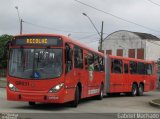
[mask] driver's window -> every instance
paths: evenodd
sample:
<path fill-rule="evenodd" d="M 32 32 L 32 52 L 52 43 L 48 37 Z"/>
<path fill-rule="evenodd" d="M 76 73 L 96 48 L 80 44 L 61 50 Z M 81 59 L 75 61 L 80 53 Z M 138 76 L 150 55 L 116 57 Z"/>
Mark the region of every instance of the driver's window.
<path fill-rule="evenodd" d="M 72 68 L 72 56 L 73 52 L 72 54 L 72 49 L 69 44 L 66 44 L 65 47 L 65 58 L 66 66 L 66 70 L 65 70 L 67 74 Z"/>

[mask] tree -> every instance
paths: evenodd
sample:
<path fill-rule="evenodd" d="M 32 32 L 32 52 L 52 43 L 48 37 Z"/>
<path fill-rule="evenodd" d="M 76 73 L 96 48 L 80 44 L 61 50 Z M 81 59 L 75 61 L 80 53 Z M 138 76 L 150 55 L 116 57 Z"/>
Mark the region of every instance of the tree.
<path fill-rule="evenodd" d="M 0 58 L 1 58 L 3 57 L 5 44 L 13 38 L 13 36 L 11 35 L 3 34 L 5 35 L 1 35 L 0 38 Z M 7 66 L 7 58 L 5 57 L 2 59 L 1 59 L 0 63 L 0 68 L 6 68 Z"/>

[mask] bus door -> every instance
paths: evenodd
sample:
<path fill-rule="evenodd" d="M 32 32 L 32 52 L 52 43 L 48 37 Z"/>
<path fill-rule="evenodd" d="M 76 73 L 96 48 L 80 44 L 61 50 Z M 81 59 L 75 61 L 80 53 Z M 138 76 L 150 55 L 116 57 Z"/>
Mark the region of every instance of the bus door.
<path fill-rule="evenodd" d="M 94 68 L 94 55 L 93 54 L 88 52 L 89 53 L 85 54 L 85 74 L 87 81 L 87 88 L 88 86 L 87 95 L 89 96 L 93 95 L 95 91 L 94 92 L 94 88 L 96 84 L 95 80 L 95 76 L 93 75 L 95 75 Z"/>
<path fill-rule="evenodd" d="M 64 67 L 65 71 L 64 69 L 65 75 L 65 84 L 66 92 L 67 94 L 65 98 L 66 98 L 66 101 L 68 101 L 72 99 L 74 99 L 74 94 L 75 90 L 74 92 L 75 81 L 73 73 L 74 73 L 73 66 L 73 46 L 70 44 L 66 43 L 64 52 L 65 52 L 64 58 L 65 60 L 65 69 Z"/>
<path fill-rule="evenodd" d="M 129 65 L 128 61 L 123 61 L 123 66 L 124 72 L 123 70 L 124 74 L 123 77 L 124 75 L 124 81 L 123 79 L 124 82 L 123 87 L 124 87 L 123 91 L 126 92 L 130 91 L 130 87 L 129 83 L 130 85 L 129 76 Z"/>
<path fill-rule="evenodd" d="M 123 85 L 124 81 L 123 78 L 124 80 L 123 75 L 123 67 L 122 60 L 120 59 L 113 59 L 115 58 L 111 59 L 111 67 L 110 82 L 110 92 L 112 93 L 116 92 L 114 93 L 118 92 L 122 92 L 123 90 Z"/>

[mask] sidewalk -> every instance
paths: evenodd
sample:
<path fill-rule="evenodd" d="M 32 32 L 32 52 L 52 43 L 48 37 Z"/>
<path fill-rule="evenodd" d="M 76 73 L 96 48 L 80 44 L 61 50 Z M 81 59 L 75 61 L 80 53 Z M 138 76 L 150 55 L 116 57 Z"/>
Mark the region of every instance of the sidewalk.
<path fill-rule="evenodd" d="M 160 109 L 160 97 L 159 99 L 155 99 L 149 102 L 152 106 L 159 107 Z"/>
<path fill-rule="evenodd" d="M 5 88 L 7 84 L 6 77 L 0 77 L 0 88 Z"/>

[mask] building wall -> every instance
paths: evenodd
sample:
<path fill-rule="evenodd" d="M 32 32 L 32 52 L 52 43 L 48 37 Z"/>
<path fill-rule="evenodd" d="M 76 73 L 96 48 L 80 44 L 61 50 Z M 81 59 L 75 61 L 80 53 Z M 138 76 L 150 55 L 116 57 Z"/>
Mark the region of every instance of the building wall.
<path fill-rule="evenodd" d="M 143 58 L 149 60 L 153 60 L 157 61 L 160 57 L 160 41 L 153 40 L 147 39 L 142 39 L 138 36 L 135 34 L 131 32 L 125 31 L 117 31 L 119 32 L 115 32 L 106 37 L 104 41 L 103 40 L 102 49 L 105 50 L 111 50 L 112 55 L 117 55 L 117 51 L 117 49 L 119 53 L 118 54 L 120 54 L 120 52 L 122 52 L 124 57 L 128 57 L 129 56 L 129 52 L 130 52 L 134 53 L 131 51 L 135 50 L 135 59 L 136 57 L 137 59 L 137 54 L 139 58 Z M 130 56 L 133 55 L 134 55 L 134 54 L 130 54 Z M 144 53 L 144 56 L 140 56 L 143 55 Z M 136 53 L 139 52 L 139 54 Z M 159 45 L 157 45 L 158 43 Z M 120 51 L 121 49 L 122 51 Z"/>
<path fill-rule="evenodd" d="M 146 40 L 146 52 L 145 56 L 146 54 L 146 59 L 149 60 L 153 60 L 157 61 L 158 59 L 159 57 L 160 59 L 160 41 L 154 41 Z"/>
<path fill-rule="evenodd" d="M 129 55 L 129 49 L 135 49 L 135 58 L 137 58 L 137 49 L 144 49 L 145 47 L 145 41 L 144 41 L 141 39 L 136 35 L 132 33 L 124 31 L 119 31 L 121 32 L 117 32 L 110 35 L 104 40 L 102 47 L 103 50 L 112 50 L 112 55 L 117 55 L 117 50 L 121 50 L 119 49 L 123 50 L 123 56 L 128 57 Z"/>

